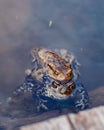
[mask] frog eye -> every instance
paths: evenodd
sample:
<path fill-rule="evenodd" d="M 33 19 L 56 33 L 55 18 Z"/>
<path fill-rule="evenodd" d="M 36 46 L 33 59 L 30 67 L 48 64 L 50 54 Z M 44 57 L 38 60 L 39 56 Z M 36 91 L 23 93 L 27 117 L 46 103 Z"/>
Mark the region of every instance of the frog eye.
<path fill-rule="evenodd" d="M 52 83 L 52 87 L 55 88 L 59 87 L 60 85 L 60 84 L 54 81 Z"/>
<path fill-rule="evenodd" d="M 56 71 L 54 71 L 55 76 L 56 75 L 58 75 L 60 74 Z"/>
<path fill-rule="evenodd" d="M 68 77 L 72 77 L 72 72 L 70 72 L 68 73 L 67 74 Z"/>
<path fill-rule="evenodd" d="M 74 81 L 70 86 L 69 84 L 69 88 L 72 90 L 76 88 Z"/>
<path fill-rule="evenodd" d="M 70 74 L 70 73 L 68 73 L 67 75 L 69 78 Z"/>

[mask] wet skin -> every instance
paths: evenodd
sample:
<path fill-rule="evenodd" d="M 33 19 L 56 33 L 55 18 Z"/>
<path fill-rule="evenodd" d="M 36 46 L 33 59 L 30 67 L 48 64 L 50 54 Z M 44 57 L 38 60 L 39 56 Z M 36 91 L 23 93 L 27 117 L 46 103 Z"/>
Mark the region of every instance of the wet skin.
<path fill-rule="evenodd" d="M 52 83 L 52 87 L 57 88 L 58 86 L 59 90 L 59 93 L 63 95 L 70 95 L 74 88 L 75 88 L 75 84 L 72 81 L 73 72 L 72 68 L 71 63 L 70 63 L 64 59 L 59 55 L 55 52 L 47 49 L 33 49 L 32 51 L 32 55 L 35 60 L 37 60 L 40 65 L 44 68 L 45 68 L 45 71 L 47 71 L 47 75 L 48 75 L 53 79 L 55 80 Z M 63 87 L 60 86 L 67 86 L 63 88 Z M 70 84 L 69 86 L 67 85 Z M 71 82 L 73 83 L 70 83 Z"/>

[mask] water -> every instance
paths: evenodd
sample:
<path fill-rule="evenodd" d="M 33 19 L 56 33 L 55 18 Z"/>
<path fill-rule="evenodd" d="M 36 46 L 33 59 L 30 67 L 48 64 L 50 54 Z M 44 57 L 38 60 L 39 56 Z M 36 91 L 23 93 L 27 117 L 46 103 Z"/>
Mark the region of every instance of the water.
<path fill-rule="evenodd" d="M 90 0 L 86 1 L 78 0 L 59 0 L 55 1 L 55 0 L 51 1 L 47 0 L 26 0 L 21 3 L 21 0 L 16 1 L 10 0 L 1 0 L 0 3 L 0 61 L 1 59 L 0 66 L 0 98 L 1 102 L 5 102 L 6 98 L 10 96 L 14 89 L 18 86 L 24 82 L 25 73 L 24 72 L 26 68 L 31 68 L 30 62 L 31 62 L 30 50 L 35 47 L 39 47 L 58 48 L 65 48 L 72 52 L 77 58 L 81 65 L 80 70 L 81 76 L 81 80 L 89 93 L 91 101 L 92 107 L 100 105 L 104 105 L 103 97 L 104 83 L 103 76 L 104 78 L 104 62 L 103 58 L 104 52 L 104 43 L 103 45 L 104 37 L 104 17 L 103 0 L 96 1 L 98 0 Z M 52 21 L 51 28 L 49 25 L 50 21 Z"/>

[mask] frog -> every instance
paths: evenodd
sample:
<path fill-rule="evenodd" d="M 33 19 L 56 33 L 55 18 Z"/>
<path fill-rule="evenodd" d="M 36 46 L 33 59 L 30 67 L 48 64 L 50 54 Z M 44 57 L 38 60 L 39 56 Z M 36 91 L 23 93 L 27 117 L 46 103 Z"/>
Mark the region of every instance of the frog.
<path fill-rule="evenodd" d="M 55 91 L 55 93 L 59 94 L 63 97 L 64 95 L 64 97 L 68 96 L 72 93 L 75 88 L 76 87 L 74 82 L 72 81 L 73 75 L 72 61 L 72 58 L 74 58 L 70 55 L 68 55 L 67 51 L 63 49 L 59 51 L 57 50 L 52 50 L 44 48 L 38 48 L 36 49 L 32 49 L 31 53 L 33 58 L 33 62 L 37 62 L 38 69 L 36 69 L 32 72 L 32 76 L 36 78 L 38 81 L 45 82 L 41 79 L 43 79 L 44 75 L 46 75 L 50 77 L 51 81 L 51 85 L 47 84 L 46 84 L 48 91 L 50 88 Z M 52 87 L 49 87 L 50 86 Z"/>
<path fill-rule="evenodd" d="M 3 104 L 1 105 L 5 106 L 1 108 L 1 112 L 5 115 L 10 115 L 8 116 L 13 118 L 12 119 L 20 117 L 25 116 L 32 114 L 39 114 L 47 111 L 54 110 L 61 110 L 65 108 L 69 108 L 67 109 L 76 112 L 78 112 L 85 109 L 89 108 L 89 97 L 87 92 L 82 83 L 79 79 L 80 79 L 78 68 L 79 64 L 80 65 L 77 61 L 75 56 L 67 50 L 65 49 L 53 49 L 41 48 L 31 49 L 32 61 L 32 68 L 25 70 L 25 77 L 23 83 L 22 83 L 16 87 L 15 88 L 11 94 Z"/>
<path fill-rule="evenodd" d="M 44 109 L 43 106 L 46 106 L 47 109 L 50 109 L 51 102 L 57 103 L 58 102 L 60 109 L 60 105 L 63 106 L 65 105 L 65 107 L 74 106 L 75 109 L 79 111 L 80 110 L 82 110 L 88 108 L 89 104 L 89 101 L 87 92 L 83 86 L 79 81 L 80 76 L 79 69 L 78 69 L 80 65 L 76 58 L 72 53 L 65 49 L 54 49 L 40 48 L 36 48 L 31 50 L 31 54 L 33 59 L 32 61 L 33 65 L 34 66 L 31 74 L 33 79 L 37 80 L 37 84 L 36 87 L 33 87 L 33 97 L 35 101 L 33 102 L 36 102 L 36 98 L 38 94 L 39 102 L 39 109 Z M 54 104 L 53 107 L 56 107 Z M 38 90 L 37 88 L 38 86 Z"/>
<path fill-rule="evenodd" d="M 47 68 L 47 71 L 50 77 L 54 78 L 55 80 L 64 81 L 69 80 L 69 82 L 72 78 L 72 68 L 71 64 L 56 53 L 50 50 L 44 49 L 37 49 L 39 50 L 34 49 L 33 51 L 32 49 L 32 55 L 34 58 L 34 55 L 38 57 L 37 58 L 38 62 L 46 68 Z"/>

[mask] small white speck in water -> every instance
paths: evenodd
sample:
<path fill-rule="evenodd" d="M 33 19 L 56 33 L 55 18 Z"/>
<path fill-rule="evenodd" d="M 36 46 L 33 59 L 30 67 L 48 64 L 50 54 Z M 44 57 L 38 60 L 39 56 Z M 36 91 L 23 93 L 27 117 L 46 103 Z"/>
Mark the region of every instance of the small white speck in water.
<path fill-rule="evenodd" d="M 49 22 L 49 27 L 52 27 L 53 23 L 51 19 Z"/>

